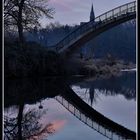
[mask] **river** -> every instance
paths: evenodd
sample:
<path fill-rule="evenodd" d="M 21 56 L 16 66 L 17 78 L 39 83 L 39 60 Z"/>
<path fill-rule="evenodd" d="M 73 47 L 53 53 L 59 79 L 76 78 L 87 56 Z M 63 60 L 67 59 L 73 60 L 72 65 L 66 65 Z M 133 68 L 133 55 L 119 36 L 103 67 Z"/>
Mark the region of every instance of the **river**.
<path fill-rule="evenodd" d="M 132 131 L 136 132 L 136 73 L 135 71 L 130 72 L 126 71 L 121 74 L 122 75 L 108 77 L 104 79 L 95 79 L 91 77 L 73 78 L 68 79 L 62 78 L 44 78 L 42 79 L 6 80 L 5 88 L 4 121 L 5 126 L 4 129 L 5 130 L 4 137 L 8 137 L 12 140 L 17 138 L 19 133 L 18 125 L 19 113 L 22 117 L 22 136 L 26 139 L 47 140 L 78 140 L 76 139 L 84 140 L 86 139 L 91 140 L 96 139 L 100 140 L 104 140 L 109 139 L 103 135 L 90 127 L 85 123 L 78 119 L 66 106 L 61 104 L 57 99 L 61 96 L 71 93 L 71 89 L 81 99 L 91 107 L 100 113 L 104 116 L 126 128 Z M 72 104 L 69 99 L 66 102 Z M 68 95 L 70 99 L 71 95 Z"/>

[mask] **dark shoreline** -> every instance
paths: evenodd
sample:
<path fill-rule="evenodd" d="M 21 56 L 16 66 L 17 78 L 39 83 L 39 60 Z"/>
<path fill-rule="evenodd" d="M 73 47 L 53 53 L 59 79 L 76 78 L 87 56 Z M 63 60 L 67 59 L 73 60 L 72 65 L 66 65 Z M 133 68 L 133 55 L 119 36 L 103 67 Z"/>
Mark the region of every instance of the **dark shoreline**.
<path fill-rule="evenodd" d="M 123 60 L 119 60 L 112 57 L 99 59 L 90 59 L 72 58 L 68 59 L 55 52 L 51 51 L 44 47 L 37 45 L 39 44 L 28 43 L 22 48 L 21 48 L 16 44 L 6 44 L 5 42 L 5 48 L 4 71 L 4 78 L 14 79 L 21 78 L 28 78 L 33 77 L 31 78 L 48 77 L 67 77 L 75 75 L 91 76 L 110 75 L 118 75 L 121 71 L 123 69 L 130 69 L 136 67 L 136 65 L 131 62 L 124 62 Z"/>

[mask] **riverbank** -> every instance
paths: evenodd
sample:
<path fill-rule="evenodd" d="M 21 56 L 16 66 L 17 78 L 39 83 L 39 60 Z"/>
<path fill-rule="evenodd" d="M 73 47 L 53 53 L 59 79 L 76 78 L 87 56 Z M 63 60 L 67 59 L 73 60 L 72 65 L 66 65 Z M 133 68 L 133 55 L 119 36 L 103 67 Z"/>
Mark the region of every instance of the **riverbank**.
<path fill-rule="evenodd" d="M 61 63 L 62 61 L 58 54 L 52 51 L 50 51 L 46 48 L 39 45 L 40 44 L 32 43 L 27 43 L 22 47 L 21 47 L 17 44 L 6 44 L 5 42 L 5 46 L 4 55 L 5 55 L 4 60 L 4 74 L 5 78 L 16 78 L 33 77 L 37 77 L 52 76 L 61 75 L 64 73 L 63 70 Z"/>
<path fill-rule="evenodd" d="M 88 60 L 80 59 L 72 59 L 66 62 L 66 63 L 70 64 L 68 65 L 65 64 L 65 68 L 68 74 L 69 73 L 73 75 L 86 75 L 97 76 L 102 75 L 100 76 L 105 75 L 118 75 L 123 71 L 124 71 L 136 68 L 136 64 L 135 64 L 131 62 L 124 62 L 123 60 L 119 60 L 103 59 L 92 59 Z"/>
<path fill-rule="evenodd" d="M 125 63 L 124 61 L 120 60 L 104 58 L 105 59 L 93 59 L 87 60 L 79 58 L 73 58 L 67 59 L 52 51 L 50 51 L 46 48 L 33 43 L 28 43 L 22 48 L 17 45 L 13 44 L 5 44 L 5 56 L 4 63 L 5 67 L 4 68 L 5 78 L 14 78 L 35 77 L 56 76 L 64 76 L 83 75 L 88 76 L 117 75 L 122 71 L 127 69 L 131 69 L 136 67 L 136 65 L 132 63 Z"/>

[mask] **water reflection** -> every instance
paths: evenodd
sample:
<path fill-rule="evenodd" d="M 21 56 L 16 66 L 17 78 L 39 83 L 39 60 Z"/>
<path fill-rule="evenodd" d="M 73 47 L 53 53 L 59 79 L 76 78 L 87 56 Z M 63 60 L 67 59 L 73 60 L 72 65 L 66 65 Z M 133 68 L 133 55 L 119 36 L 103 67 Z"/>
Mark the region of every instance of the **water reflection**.
<path fill-rule="evenodd" d="M 59 94 L 60 89 L 61 85 L 60 81 L 64 81 L 60 79 L 59 80 L 55 78 L 43 78 L 41 79 L 24 79 L 10 80 L 6 79 L 5 82 L 5 97 L 7 98 L 4 98 L 5 103 L 5 107 L 7 107 L 11 105 L 19 105 L 21 101 L 24 101 L 25 104 L 31 104 L 35 103 L 40 100 L 43 99 L 54 97 Z"/>
<path fill-rule="evenodd" d="M 57 79 L 48 78 L 46 79 L 26 79 L 10 80 L 6 79 L 5 82 L 5 103 L 4 105 L 6 109 L 5 110 L 9 107 L 16 105 L 17 111 L 18 112 L 13 114 L 18 114 L 13 116 L 12 116 L 7 113 L 4 114 L 4 138 L 7 140 L 9 139 L 14 140 L 19 139 L 17 140 L 28 139 L 34 139 L 39 140 L 44 134 L 47 135 L 54 133 L 54 128 L 55 124 L 49 123 L 44 126 L 39 122 L 39 121 L 43 115 L 44 111 L 42 113 L 40 109 L 43 109 L 43 105 L 41 104 L 41 100 L 44 99 L 48 98 L 53 97 L 58 94 L 58 84 L 55 83 Z M 36 103 L 40 102 L 38 109 L 26 110 L 25 105 L 27 104 L 31 104 Z M 15 108 L 11 110 L 15 111 Z"/>
<path fill-rule="evenodd" d="M 41 112 L 34 109 L 24 112 L 24 103 L 21 103 L 18 107 L 18 112 L 16 116 L 10 116 L 7 114 L 4 115 L 4 139 L 7 140 L 25 140 L 32 140 L 30 139 L 39 140 L 39 139 L 41 140 L 44 135 L 46 136 L 50 134 L 53 134 L 55 130 L 54 131 L 53 124 L 51 123 L 49 123 L 44 126 L 39 122 L 39 120 L 43 114 L 45 112 Z"/>
<path fill-rule="evenodd" d="M 56 121 L 51 123 L 47 123 L 44 127 L 40 122 L 41 118 L 39 118 L 43 116 L 43 113 L 38 113 L 41 111 L 45 109 L 42 102 L 44 99 L 53 98 L 59 95 L 66 98 L 67 96 L 67 102 L 71 102 L 70 98 L 72 98 L 75 103 L 74 99 L 71 95 L 71 93 L 75 94 L 70 88 L 69 83 L 74 84 L 74 81 L 78 82 L 79 81 L 81 81 L 81 77 L 79 80 L 74 80 L 72 83 L 68 80 L 61 78 L 45 78 L 41 79 L 36 79 L 30 80 L 32 79 L 12 80 L 5 80 L 5 107 L 6 109 L 14 105 L 16 105 L 18 110 L 17 115 L 13 116 L 9 116 L 8 113 L 5 113 L 5 122 L 4 127 L 5 131 L 5 137 L 9 137 L 15 139 L 34 139 L 32 138 L 39 139 L 43 134 L 48 135 L 54 133 L 57 128 L 64 124 L 64 122 Z M 88 82 L 82 82 L 75 85 L 80 85 L 81 88 L 85 88 L 90 89 L 90 98 L 93 103 L 95 98 L 97 98 L 95 92 L 97 87 L 95 87 L 96 83 L 87 81 Z M 29 104 L 38 104 L 38 109 L 26 110 L 26 105 Z M 96 120 L 96 114 L 98 114 L 99 113 L 94 113 L 94 117 L 96 121 L 99 123 L 98 119 Z M 99 87 L 99 84 L 102 80 L 99 83 L 97 79 L 98 84 L 97 84 Z M 88 92 L 88 90 L 86 90 L 86 95 Z M 89 112 L 93 112 L 90 109 L 89 110 Z M 102 88 L 100 89 L 106 89 L 104 88 L 106 87 Z M 77 107 L 79 106 L 77 103 Z M 102 122 L 101 120 L 100 123 Z"/>
<path fill-rule="evenodd" d="M 72 88 L 77 95 L 93 108 L 112 120 L 134 131 L 136 131 L 136 88 L 135 90 L 136 82 L 136 76 L 135 78 L 136 73 L 132 72 L 128 73 L 127 72 L 117 77 L 111 77 L 107 79 L 103 79 L 93 80 L 92 78 L 88 79 L 86 79 L 83 81 L 72 85 Z"/>
<path fill-rule="evenodd" d="M 136 72 L 128 73 L 127 72 L 122 75 L 118 77 L 115 77 L 113 76 L 108 79 L 97 79 L 99 80 L 86 79 L 85 81 L 72 85 L 72 89 L 80 96 L 83 98 L 87 98 L 87 101 L 90 102 L 91 107 L 94 104 L 92 103 L 96 103 L 99 98 L 99 94 L 102 94 L 106 96 L 111 96 L 122 95 L 128 100 L 136 100 Z M 81 88 L 85 90 L 81 92 L 83 93 L 79 93 Z M 80 86 L 80 89 L 79 88 Z"/>

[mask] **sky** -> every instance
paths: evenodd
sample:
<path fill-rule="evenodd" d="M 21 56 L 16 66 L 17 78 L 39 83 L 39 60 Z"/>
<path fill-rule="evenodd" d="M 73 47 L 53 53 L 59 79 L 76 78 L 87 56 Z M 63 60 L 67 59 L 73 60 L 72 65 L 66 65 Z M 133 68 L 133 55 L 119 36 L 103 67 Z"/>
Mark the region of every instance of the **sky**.
<path fill-rule="evenodd" d="M 51 6 L 53 9 L 54 7 L 55 13 L 53 16 L 54 18 L 50 20 L 51 19 L 42 18 L 41 21 L 42 26 L 47 26 L 45 25 L 51 22 L 59 22 L 59 23 L 64 25 L 68 24 L 69 25 L 80 24 L 80 22 L 85 22 L 89 21 L 89 17 L 91 9 L 92 2 L 93 4 L 94 11 L 95 13 L 95 17 L 118 6 L 134 1 L 135 0 L 49 0 L 48 4 L 50 8 Z"/>

